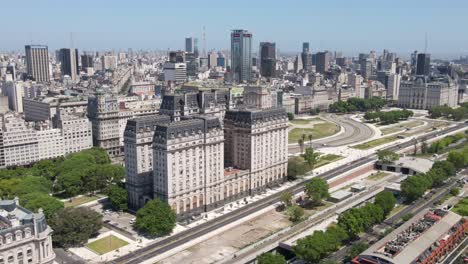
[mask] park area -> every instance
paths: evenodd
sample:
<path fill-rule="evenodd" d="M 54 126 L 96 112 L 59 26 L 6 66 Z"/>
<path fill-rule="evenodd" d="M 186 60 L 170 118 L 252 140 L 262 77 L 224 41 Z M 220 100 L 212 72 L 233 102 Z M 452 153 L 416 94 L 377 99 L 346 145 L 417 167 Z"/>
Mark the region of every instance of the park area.
<path fill-rule="evenodd" d="M 110 235 L 103 238 L 97 240 L 93 242 L 87 244 L 86 247 L 87 248 L 96 253 L 100 255 L 107 253 L 122 247 L 128 244 L 129 243 L 113 235 Z"/>
<path fill-rule="evenodd" d="M 292 120 L 291 123 L 292 129 L 289 131 L 288 140 L 289 143 L 297 143 L 299 139 L 301 139 L 304 134 L 306 142 L 309 138 L 309 135 L 312 135 L 313 140 L 334 135 L 340 131 L 340 127 L 332 122 L 328 122 L 318 118 L 315 118 L 311 120 L 306 120 L 300 119 Z"/>

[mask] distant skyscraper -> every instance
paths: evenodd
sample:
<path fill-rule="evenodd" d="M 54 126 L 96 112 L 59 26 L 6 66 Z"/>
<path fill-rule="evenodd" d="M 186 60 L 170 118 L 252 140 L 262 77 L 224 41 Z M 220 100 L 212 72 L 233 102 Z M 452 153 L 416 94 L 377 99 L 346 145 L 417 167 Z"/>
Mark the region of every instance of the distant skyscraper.
<path fill-rule="evenodd" d="M 275 77 L 276 69 L 276 46 L 274 42 L 261 42 L 260 45 L 260 72 L 262 76 L 267 77 Z"/>
<path fill-rule="evenodd" d="M 92 55 L 84 54 L 85 55 L 81 55 L 81 64 L 83 69 L 89 68 L 93 68 L 94 66 L 94 60 Z"/>
<path fill-rule="evenodd" d="M 38 82 L 50 82 L 49 71 L 49 64 L 48 47 L 43 45 L 26 45 L 25 48 L 26 57 L 27 71 L 28 76 Z"/>
<path fill-rule="evenodd" d="M 221 54 L 218 54 L 217 61 L 217 66 L 220 67 L 225 68 L 226 66 L 226 59 L 223 54 L 219 53 Z"/>
<path fill-rule="evenodd" d="M 211 68 L 215 68 L 217 65 L 217 61 L 218 55 L 217 53 L 213 51 L 214 52 L 209 52 L 208 55 L 208 66 L 211 70 Z"/>
<path fill-rule="evenodd" d="M 184 51 L 171 51 L 169 54 L 169 62 L 176 63 L 184 63 L 186 62 L 185 55 Z"/>
<path fill-rule="evenodd" d="M 308 42 L 304 42 L 303 45 L 303 49 L 301 55 L 301 57 L 303 65 L 303 69 L 306 71 L 310 71 L 312 68 L 312 55 L 310 52 L 309 44 Z"/>
<path fill-rule="evenodd" d="M 330 57 L 330 53 L 326 51 L 324 52 L 318 52 L 316 56 L 316 71 L 323 74 L 329 70 Z"/>
<path fill-rule="evenodd" d="M 185 38 L 185 51 L 191 53 L 195 52 L 193 50 L 193 38 L 191 37 L 187 37 L 189 38 Z"/>
<path fill-rule="evenodd" d="M 251 77 L 252 67 L 252 57 L 251 50 L 252 38 L 252 34 L 246 30 L 233 30 L 231 34 L 231 66 L 234 76 L 234 80 L 238 82 L 250 81 L 252 76 Z"/>
<path fill-rule="evenodd" d="M 73 81 L 76 81 L 79 73 L 78 66 L 78 50 L 73 48 L 69 49 L 64 48 L 60 50 L 60 56 L 61 68 L 62 76 L 66 75 L 70 76 Z"/>
<path fill-rule="evenodd" d="M 424 53 L 419 53 L 417 57 L 417 61 L 416 74 L 419 75 L 423 75 L 428 76 L 430 72 L 430 54 Z"/>
<path fill-rule="evenodd" d="M 193 38 L 193 52 L 195 56 L 196 57 L 198 58 L 199 57 L 199 53 L 198 38 Z"/>
<path fill-rule="evenodd" d="M 309 53 L 310 51 L 310 47 L 309 42 L 304 42 L 303 45 L 303 51 L 301 52 L 305 53 Z"/>

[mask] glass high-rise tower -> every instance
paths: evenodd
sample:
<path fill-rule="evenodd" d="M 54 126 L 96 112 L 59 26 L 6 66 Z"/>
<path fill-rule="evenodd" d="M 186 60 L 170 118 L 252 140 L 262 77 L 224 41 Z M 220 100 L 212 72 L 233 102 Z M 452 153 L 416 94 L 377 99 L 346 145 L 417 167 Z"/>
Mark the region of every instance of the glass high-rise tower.
<path fill-rule="evenodd" d="M 251 50 L 252 42 L 252 34 L 246 30 L 233 30 L 231 34 L 231 67 L 233 74 L 234 80 L 237 82 L 249 82 L 252 78 L 252 54 Z"/>

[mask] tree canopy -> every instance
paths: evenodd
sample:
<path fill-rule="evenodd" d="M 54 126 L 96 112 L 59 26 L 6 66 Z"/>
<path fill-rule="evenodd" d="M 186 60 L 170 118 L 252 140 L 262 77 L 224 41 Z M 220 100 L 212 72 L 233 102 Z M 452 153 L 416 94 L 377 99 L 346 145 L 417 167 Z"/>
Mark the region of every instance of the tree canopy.
<path fill-rule="evenodd" d="M 112 207 L 116 210 L 127 210 L 128 208 L 127 203 L 128 195 L 127 190 L 123 188 L 116 185 L 111 185 L 108 187 L 108 191 L 107 193 L 109 201 Z"/>
<path fill-rule="evenodd" d="M 257 257 L 257 263 L 260 264 L 285 264 L 286 262 L 285 258 L 281 255 L 268 252 L 266 253 L 264 253 L 258 256 Z"/>
<path fill-rule="evenodd" d="M 339 101 L 334 103 L 329 106 L 329 111 L 336 113 L 348 113 L 358 111 L 365 112 L 371 110 L 375 111 L 379 110 L 384 107 L 386 103 L 385 100 L 379 97 L 373 97 L 368 99 L 358 98 L 350 98 L 346 101 Z"/>
<path fill-rule="evenodd" d="M 379 150 L 377 153 L 379 161 L 386 164 L 390 164 L 399 159 L 399 154 L 389 150 Z"/>
<path fill-rule="evenodd" d="M 75 208 L 66 208 L 56 213 L 48 222 L 48 223 L 54 231 L 53 237 L 53 241 L 56 245 L 67 248 L 70 247 L 81 246 L 88 241 L 88 239 L 98 234 L 99 229 L 102 227 L 102 215 L 86 207 L 77 207 Z"/>
<path fill-rule="evenodd" d="M 64 203 L 57 199 L 45 193 L 38 192 L 29 193 L 24 195 L 20 198 L 20 202 L 22 206 L 32 211 L 37 212 L 39 208 L 43 208 L 43 212 L 47 219 L 51 219 L 57 212 L 64 208 Z"/>
<path fill-rule="evenodd" d="M 172 210 L 168 204 L 158 199 L 154 199 L 145 204 L 145 206 L 137 211 L 137 214 L 135 226 L 141 231 L 152 237 L 156 236 L 160 236 L 170 234 L 175 226 L 176 220 L 176 213 Z"/>
<path fill-rule="evenodd" d="M 397 200 L 396 199 L 392 192 L 386 191 L 382 191 L 384 192 L 381 192 L 376 195 L 374 203 L 382 208 L 384 213 L 384 216 L 387 216 L 392 210 L 395 206 Z"/>
<path fill-rule="evenodd" d="M 320 178 L 316 177 L 312 179 L 305 185 L 305 192 L 311 201 L 315 204 L 319 204 L 321 203 L 323 199 L 327 199 L 330 195 L 328 190 L 329 188 L 328 184 L 325 179 Z"/>

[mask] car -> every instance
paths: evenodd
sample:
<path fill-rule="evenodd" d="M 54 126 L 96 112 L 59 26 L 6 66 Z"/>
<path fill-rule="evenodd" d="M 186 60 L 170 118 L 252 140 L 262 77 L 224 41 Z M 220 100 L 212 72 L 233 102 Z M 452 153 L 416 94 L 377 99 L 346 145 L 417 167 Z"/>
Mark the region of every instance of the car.
<path fill-rule="evenodd" d="M 132 218 L 129 223 L 133 225 L 136 221 L 136 218 Z"/>

